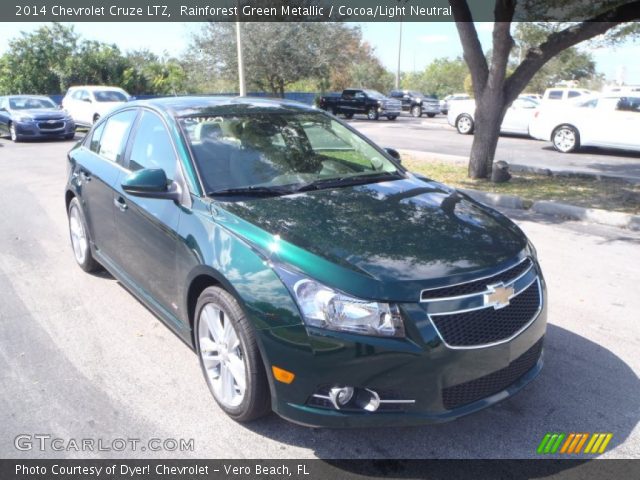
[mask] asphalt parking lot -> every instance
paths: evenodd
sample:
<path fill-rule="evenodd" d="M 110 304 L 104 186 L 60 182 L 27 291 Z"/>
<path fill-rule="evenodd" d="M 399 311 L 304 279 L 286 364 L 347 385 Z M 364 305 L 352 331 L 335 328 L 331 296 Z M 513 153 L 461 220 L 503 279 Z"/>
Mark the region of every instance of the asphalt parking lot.
<path fill-rule="evenodd" d="M 565 154 L 555 151 L 550 142 L 537 141 L 529 137 L 502 134 L 496 152 L 496 160 L 504 160 L 511 164 L 547 169 L 554 171 L 570 171 L 623 177 L 640 182 L 640 152 L 587 148 L 582 149 L 577 153 Z M 395 121 L 391 122 L 385 119 L 370 121 L 361 116 L 350 121 L 351 125 L 384 147 L 425 152 L 435 152 L 439 154 L 468 157 L 473 139 L 473 135 L 461 135 L 448 124 L 445 116 L 439 115 L 433 118 L 413 118 L 403 114 Z"/>
<path fill-rule="evenodd" d="M 3 206 L 0 218 L 0 421 L 0 458 L 137 457 L 141 452 L 18 451 L 13 440 L 19 434 L 45 434 L 65 438 L 161 438 L 194 439 L 194 452 L 146 452 L 145 456 L 218 458 L 536 458 L 536 447 L 546 432 L 613 432 L 613 438 L 604 458 L 640 458 L 640 354 L 640 294 L 640 233 L 507 211 L 534 241 L 546 276 L 549 293 L 549 324 L 545 347 L 545 366 L 538 379 L 512 398 L 482 412 L 451 423 L 411 428 L 352 430 L 311 429 L 293 425 L 273 415 L 249 425 L 238 424 L 228 418 L 213 401 L 202 377 L 196 356 L 109 274 L 87 275 L 75 265 L 68 238 L 63 196 L 66 170 L 66 154 L 74 142 L 59 141 L 15 144 L 0 138 L 0 199 Z"/>

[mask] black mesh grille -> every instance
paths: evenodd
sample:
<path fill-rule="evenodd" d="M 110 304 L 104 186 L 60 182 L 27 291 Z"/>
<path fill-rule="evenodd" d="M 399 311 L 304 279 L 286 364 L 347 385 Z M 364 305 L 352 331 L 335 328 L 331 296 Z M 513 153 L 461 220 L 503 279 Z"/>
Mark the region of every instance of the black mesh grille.
<path fill-rule="evenodd" d="M 426 300 L 479 293 L 486 291 L 488 285 L 501 282 L 506 283 L 524 273 L 532 264 L 530 259 L 527 258 L 519 264 L 509 269 L 491 277 L 462 284 L 422 291 L 421 300 Z"/>
<path fill-rule="evenodd" d="M 511 300 L 509 306 L 496 310 L 492 307 L 461 313 L 432 316 L 434 324 L 442 338 L 449 346 L 460 347 L 482 345 L 504 340 L 512 336 L 525 326 L 536 314 L 540 305 L 540 298 L 538 282 L 533 282 L 531 285 Z"/>
<path fill-rule="evenodd" d="M 38 123 L 38 125 L 41 130 L 49 130 L 60 129 L 64 127 L 64 122 L 60 121 L 57 121 L 53 123 L 43 122 Z"/>
<path fill-rule="evenodd" d="M 449 410 L 471 403 L 499 392 L 507 388 L 535 366 L 540 356 L 544 339 L 540 339 L 537 343 L 506 367 L 502 369 L 477 379 L 455 386 L 444 388 L 442 395 L 444 407 Z"/>

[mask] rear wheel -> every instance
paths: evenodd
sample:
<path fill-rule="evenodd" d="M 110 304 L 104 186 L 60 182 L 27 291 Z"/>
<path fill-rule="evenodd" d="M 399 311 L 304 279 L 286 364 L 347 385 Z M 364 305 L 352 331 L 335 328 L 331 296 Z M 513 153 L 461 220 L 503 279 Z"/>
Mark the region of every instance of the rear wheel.
<path fill-rule="evenodd" d="M 427 116 L 430 118 L 434 118 L 436 114 L 434 113 L 427 113 Z"/>
<path fill-rule="evenodd" d="M 367 118 L 370 120 L 378 120 L 379 116 L 378 110 L 374 108 L 370 108 L 367 112 Z"/>
<path fill-rule="evenodd" d="M 456 127 L 457 131 L 461 134 L 469 134 L 473 133 L 474 125 L 473 120 L 470 115 L 466 114 L 462 114 L 457 118 L 456 123 Z"/>
<path fill-rule="evenodd" d="M 576 151 L 580 145 L 579 132 L 573 127 L 569 125 L 561 125 L 554 130 L 552 134 L 552 142 L 555 149 L 562 153 L 568 153 Z"/>
<path fill-rule="evenodd" d="M 90 246 L 90 239 L 84 216 L 79 203 L 78 199 L 74 197 L 69 204 L 68 213 L 70 238 L 75 259 L 81 269 L 87 272 L 94 272 L 101 268 L 100 264 L 93 258 Z"/>
<path fill-rule="evenodd" d="M 270 411 L 270 396 L 266 374 L 258 348 L 254 330 L 234 297 L 220 287 L 208 287 L 201 294 L 196 305 L 195 320 L 195 331 L 196 346 L 202 370 L 213 397 L 221 408 L 233 419 L 244 422 L 259 418 Z"/>
<path fill-rule="evenodd" d="M 410 112 L 413 117 L 420 117 L 422 114 L 422 107 L 419 105 L 414 105 L 411 109 L 411 111 Z"/>

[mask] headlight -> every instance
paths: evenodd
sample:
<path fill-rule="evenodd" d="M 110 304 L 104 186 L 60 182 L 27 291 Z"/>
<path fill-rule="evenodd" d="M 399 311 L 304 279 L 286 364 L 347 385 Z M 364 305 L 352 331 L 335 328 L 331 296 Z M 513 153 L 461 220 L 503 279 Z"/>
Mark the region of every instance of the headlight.
<path fill-rule="evenodd" d="M 404 337 L 404 329 L 399 310 L 396 305 L 355 298 L 339 292 L 310 279 L 304 278 L 294 283 L 292 290 L 303 315 L 304 320 L 308 325 L 333 330 L 378 336 Z"/>

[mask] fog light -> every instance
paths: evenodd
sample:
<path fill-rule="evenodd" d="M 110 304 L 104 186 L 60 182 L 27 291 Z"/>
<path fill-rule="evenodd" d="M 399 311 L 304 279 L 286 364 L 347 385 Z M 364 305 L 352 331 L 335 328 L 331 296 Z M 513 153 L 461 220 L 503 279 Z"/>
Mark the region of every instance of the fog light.
<path fill-rule="evenodd" d="M 357 394 L 355 400 L 357 407 L 367 411 L 372 412 L 376 411 L 379 407 L 381 402 L 379 395 L 374 391 L 366 388 L 364 389 L 359 389 Z"/>
<path fill-rule="evenodd" d="M 333 405 L 337 409 L 339 409 L 349 403 L 349 402 L 353 397 L 354 391 L 353 387 L 346 386 L 346 387 L 332 387 L 329 393 L 329 397 Z"/>

